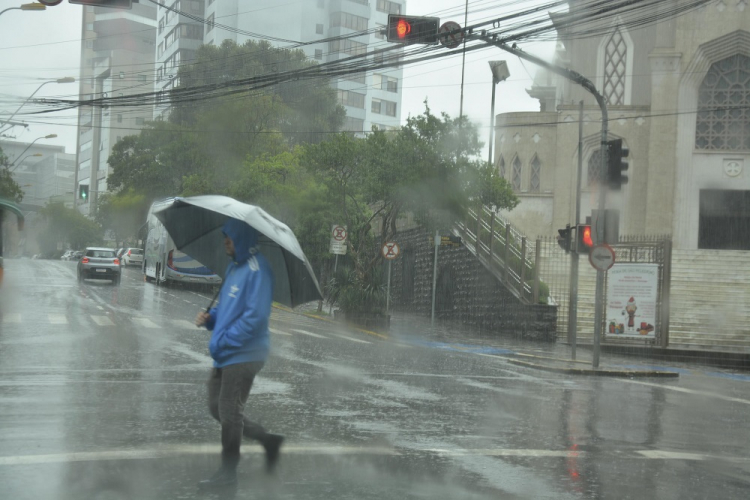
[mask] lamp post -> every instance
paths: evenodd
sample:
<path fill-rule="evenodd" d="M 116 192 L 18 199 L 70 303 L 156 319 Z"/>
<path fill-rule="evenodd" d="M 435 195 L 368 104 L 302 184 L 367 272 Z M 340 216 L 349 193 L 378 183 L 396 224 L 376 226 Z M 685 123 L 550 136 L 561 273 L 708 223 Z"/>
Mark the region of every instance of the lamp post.
<path fill-rule="evenodd" d="M 75 78 L 71 77 L 64 77 L 64 78 L 49 80 L 44 82 L 25 100 L 7 120 L 2 121 L 0 125 L 4 125 L 11 121 L 18 112 L 44 85 L 51 83 L 71 83 L 75 82 Z"/>
<path fill-rule="evenodd" d="M 36 11 L 41 11 L 46 10 L 46 6 L 40 3 L 29 3 L 27 4 L 23 4 L 18 7 L 13 7 L 5 9 L 2 11 L 0 11 L 0 15 L 8 11 L 13 10 Z"/>
<path fill-rule="evenodd" d="M 507 79 L 510 75 L 506 61 L 490 61 L 489 64 L 493 76 L 492 87 L 491 115 L 489 148 L 489 163 L 491 167 L 493 164 L 493 152 L 495 123 L 495 101 L 496 85 L 501 82 Z"/>
<path fill-rule="evenodd" d="M 20 166 L 26 158 L 31 157 L 40 157 L 45 156 L 41 153 L 35 153 L 26 156 L 17 161 L 14 161 L 9 167 L 9 172 L 10 172 L 18 166 Z"/>
<path fill-rule="evenodd" d="M 35 139 L 17 156 L 21 157 L 29 148 L 31 148 L 35 142 L 41 139 L 52 139 L 57 137 L 57 134 L 50 134 L 46 136 L 42 136 Z M 15 161 L 11 163 L 10 167 L 15 167 L 17 162 Z M 31 156 L 43 155 L 40 153 L 32 155 Z"/>

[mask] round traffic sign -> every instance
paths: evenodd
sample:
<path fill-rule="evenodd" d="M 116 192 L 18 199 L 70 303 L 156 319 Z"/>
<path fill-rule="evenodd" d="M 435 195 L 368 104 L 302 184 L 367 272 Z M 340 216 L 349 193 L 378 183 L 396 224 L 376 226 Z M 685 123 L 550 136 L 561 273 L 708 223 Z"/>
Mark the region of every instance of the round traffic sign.
<path fill-rule="evenodd" d="M 56 6 L 60 4 L 64 0 L 37 0 L 38 2 L 46 6 Z"/>
<path fill-rule="evenodd" d="M 385 259 L 392 260 L 397 258 L 400 253 L 400 249 L 399 245 L 395 242 L 386 242 L 383 246 L 381 250 L 382 254 Z"/>
<path fill-rule="evenodd" d="M 596 269 L 604 272 L 610 269 L 613 265 L 615 261 L 615 252 L 609 245 L 605 244 L 594 246 L 589 255 L 590 264 Z"/>
<path fill-rule="evenodd" d="M 345 241 L 347 237 L 347 231 L 345 227 L 343 226 L 334 226 L 332 232 L 333 239 L 337 241 Z"/>
<path fill-rule="evenodd" d="M 457 23 L 452 21 L 447 21 L 439 28 L 439 39 L 441 44 L 447 48 L 452 49 L 458 47 L 463 42 L 464 36 L 463 31 L 456 31 L 461 30 L 461 26 Z"/>

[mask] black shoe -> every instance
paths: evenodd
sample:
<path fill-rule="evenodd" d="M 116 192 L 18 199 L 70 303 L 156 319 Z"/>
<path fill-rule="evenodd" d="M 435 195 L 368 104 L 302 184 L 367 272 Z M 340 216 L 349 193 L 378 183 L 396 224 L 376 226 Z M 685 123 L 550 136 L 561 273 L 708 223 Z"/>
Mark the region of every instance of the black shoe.
<path fill-rule="evenodd" d="M 281 446 L 284 440 L 284 436 L 269 433 L 263 443 L 266 453 L 266 467 L 269 472 L 273 471 L 279 459 L 280 451 Z"/>
<path fill-rule="evenodd" d="M 199 487 L 205 489 L 227 487 L 237 485 L 237 478 L 236 469 L 231 468 L 221 467 L 210 479 L 199 481 Z"/>

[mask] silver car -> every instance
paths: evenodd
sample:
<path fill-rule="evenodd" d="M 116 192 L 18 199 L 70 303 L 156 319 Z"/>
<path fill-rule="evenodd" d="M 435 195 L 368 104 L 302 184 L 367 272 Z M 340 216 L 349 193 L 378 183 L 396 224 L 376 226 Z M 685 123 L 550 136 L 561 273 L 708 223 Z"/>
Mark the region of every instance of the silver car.
<path fill-rule="evenodd" d="M 78 281 L 81 282 L 85 279 L 100 279 L 111 280 L 114 285 L 119 285 L 121 278 L 121 269 L 120 262 L 116 255 L 115 250 L 108 248 L 90 247 L 85 250 L 83 257 L 79 260 L 77 268 L 78 272 Z"/>

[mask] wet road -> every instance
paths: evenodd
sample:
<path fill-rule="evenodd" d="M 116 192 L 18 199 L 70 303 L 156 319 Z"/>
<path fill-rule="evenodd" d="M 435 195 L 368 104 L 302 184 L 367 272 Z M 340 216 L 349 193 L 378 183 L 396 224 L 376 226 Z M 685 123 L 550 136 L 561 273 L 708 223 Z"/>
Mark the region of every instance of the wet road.
<path fill-rule="evenodd" d="M 266 476 L 259 446 L 246 442 L 238 489 L 213 493 L 199 492 L 195 484 L 216 468 L 220 427 L 206 413 L 204 383 L 211 363 L 206 351 L 209 334 L 190 325 L 209 294 L 144 284 L 138 269 L 126 269 L 120 288 L 92 281 L 77 285 L 74 262 L 9 260 L 0 302 L 0 497 L 16 499 L 191 499 L 195 498 L 338 499 L 657 498 L 661 499 L 748 498 L 750 489 L 750 377 L 730 374 L 720 377 L 690 369 L 677 380 L 569 377 L 513 366 L 500 356 L 450 347 L 477 340 L 463 337 L 435 342 L 418 331 L 398 331 L 388 340 L 275 308 L 272 318 L 272 356 L 250 393 L 249 415 L 288 438 L 277 474 Z"/>

